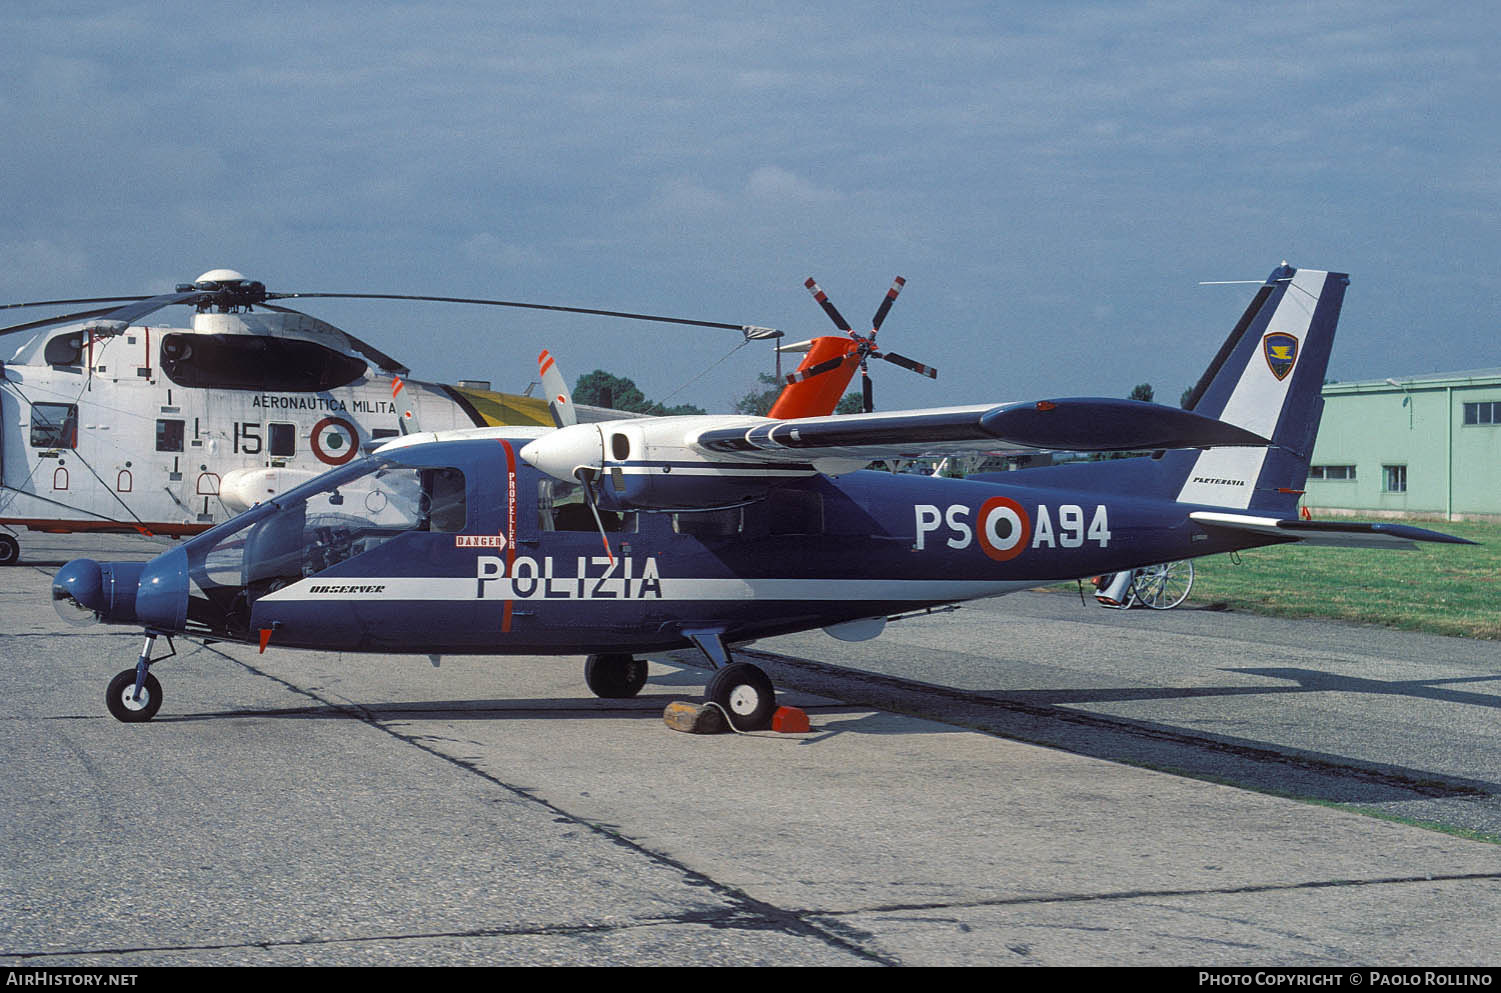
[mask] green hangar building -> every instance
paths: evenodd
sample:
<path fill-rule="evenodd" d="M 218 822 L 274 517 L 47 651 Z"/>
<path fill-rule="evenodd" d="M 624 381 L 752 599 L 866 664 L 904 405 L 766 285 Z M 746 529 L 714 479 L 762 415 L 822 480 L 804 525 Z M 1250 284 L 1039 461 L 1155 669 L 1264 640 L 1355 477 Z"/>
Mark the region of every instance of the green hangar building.
<path fill-rule="evenodd" d="M 1501 367 L 1376 381 L 1326 384 L 1323 388 L 1324 407 L 1303 503 L 1315 515 L 1337 516 L 1344 510 L 1366 516 L 1501 520 Z"/>

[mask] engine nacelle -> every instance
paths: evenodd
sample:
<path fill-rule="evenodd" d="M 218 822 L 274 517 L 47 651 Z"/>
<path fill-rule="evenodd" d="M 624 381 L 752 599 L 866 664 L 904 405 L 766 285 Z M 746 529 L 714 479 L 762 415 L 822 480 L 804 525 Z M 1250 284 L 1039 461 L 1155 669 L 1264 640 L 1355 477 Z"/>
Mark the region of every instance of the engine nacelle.
<path fill-rule="evenodd" d="M 691 441 L 707 424 L 706 418 L 693 416 L 656 418 L 571 425 L 534 440 L 521 449 L 521 458 L 559 480 L 592 482 L 600 507 L 613 510 L 699 510 L 742 503 L 763 497 L 768 490 L 788 480 L 816 475 L 819 469 L 792 456 L 785 465 L 770 465 L 717 455 L 711 459 Z M 735 419 L 713 418 L 714 426 L 734 426 Z M 762 418 L 744 418 L 745 427 L 761 423 Z"/>

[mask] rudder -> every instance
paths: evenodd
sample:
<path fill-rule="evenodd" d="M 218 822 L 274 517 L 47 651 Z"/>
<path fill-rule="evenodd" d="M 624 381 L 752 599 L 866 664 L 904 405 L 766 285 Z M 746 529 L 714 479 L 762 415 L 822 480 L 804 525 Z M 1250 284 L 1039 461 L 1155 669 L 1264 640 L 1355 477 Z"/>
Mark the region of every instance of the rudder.
<path fill-rule="evenodd" d="M 1199 452 L 1177 496 L 1178 502 L 1284 513 L 1294 511 L 1306 478 L 1323 404 L 1321 392 L 1348 277 L 1344 274 L 1284 266 L 1272 273 L 1191 395 L 1189 408 L 1270 438 L 1274 444 L 1267 448 L 1217 448 Z"/>

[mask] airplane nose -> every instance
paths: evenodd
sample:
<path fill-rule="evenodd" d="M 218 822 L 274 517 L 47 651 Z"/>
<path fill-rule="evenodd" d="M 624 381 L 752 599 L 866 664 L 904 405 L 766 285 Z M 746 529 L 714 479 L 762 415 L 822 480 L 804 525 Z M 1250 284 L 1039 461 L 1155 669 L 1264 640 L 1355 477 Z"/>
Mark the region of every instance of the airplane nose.
<path fill-rule="evenodd" d="M 52 591 L 54 610 L 67 622 L 76 626 L 88 625 L 101 620 L 112 623 L 131 623 L 135 621 L 135 603 L 138 580 L 143 568 L 143 563 L 127 562 L 100 563 L 87 558 L 68 562 L 55 576 Z"/>
<path fill-rule="evenodd" d="M 55 576 L 52 591 L 53 607 L 63 620 L 74 626 L 85 626 L 99 621 L 107 605 L 104 597 L 100 564 L 89 558 L 69 561 Z"/>
<path fill-rule="evenodd" d="M 140 622 L 170 631 L 182 630 L 185 624 L 189 597 L 188 572 L 188 558 L 185 548 L 177 547 L 144 564 L 135 598 L 135 614 Z"/>

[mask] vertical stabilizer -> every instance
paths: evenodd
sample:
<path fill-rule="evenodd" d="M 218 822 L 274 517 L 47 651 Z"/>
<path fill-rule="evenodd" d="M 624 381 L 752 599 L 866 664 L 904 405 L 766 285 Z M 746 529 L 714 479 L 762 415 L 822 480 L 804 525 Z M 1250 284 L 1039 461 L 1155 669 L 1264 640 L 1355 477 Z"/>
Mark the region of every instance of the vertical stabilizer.
<path fill-rule="evenodd" d="M 1234 508 L 1287 512 L 1294 510 L 1305 481 L 1322 408 L 1321 390 L 1348 276 L 1344 274 L 1288 267 L 1285 263 L 1270 276 L 1191 395 L 1190 409 L 1273 439 L 1269 448 L 1216 448 L 1199 452 L 1177 496 L 1179 502 Z"/>

